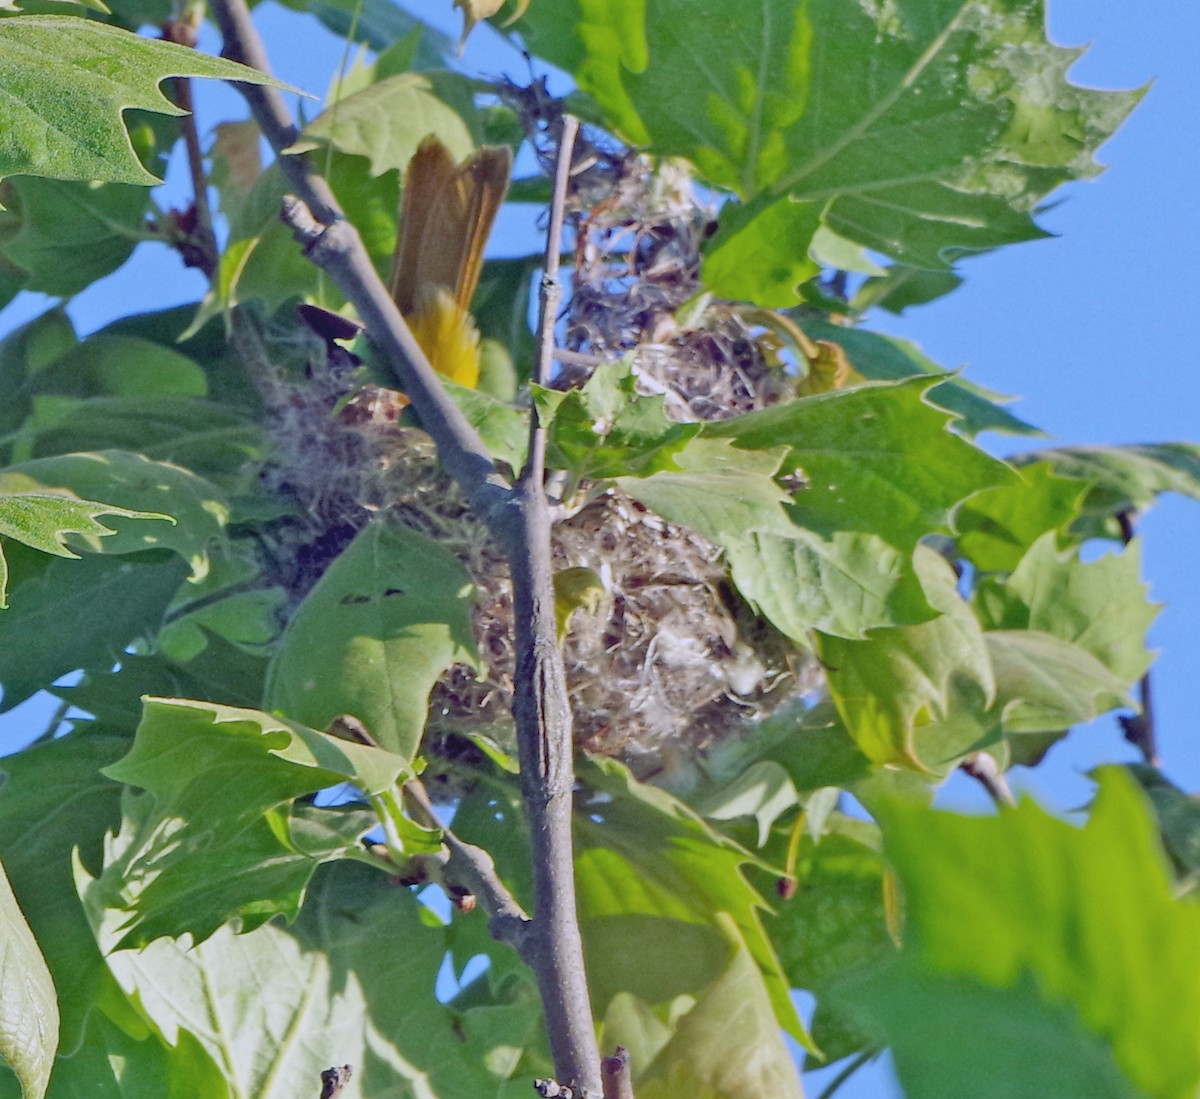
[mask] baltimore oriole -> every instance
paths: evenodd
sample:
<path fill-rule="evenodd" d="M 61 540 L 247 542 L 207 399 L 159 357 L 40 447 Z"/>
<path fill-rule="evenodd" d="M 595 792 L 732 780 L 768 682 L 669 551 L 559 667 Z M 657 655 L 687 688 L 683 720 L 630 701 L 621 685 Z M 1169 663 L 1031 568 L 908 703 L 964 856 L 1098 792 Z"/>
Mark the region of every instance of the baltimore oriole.
<path fill-rule="evenodd" d="M 483 147 L 459 165 L 439 139 L 431 135 L 423 141 L 409 163 L 401 199 L 397 240 L 388 289 L 434 368 L 454 381 L 473 388 L 478 384 L 480 367 L 480 335 L 469 310 L 482 270 L 484 247 L 507 190 L 512 158 L 509 147 Z"/>

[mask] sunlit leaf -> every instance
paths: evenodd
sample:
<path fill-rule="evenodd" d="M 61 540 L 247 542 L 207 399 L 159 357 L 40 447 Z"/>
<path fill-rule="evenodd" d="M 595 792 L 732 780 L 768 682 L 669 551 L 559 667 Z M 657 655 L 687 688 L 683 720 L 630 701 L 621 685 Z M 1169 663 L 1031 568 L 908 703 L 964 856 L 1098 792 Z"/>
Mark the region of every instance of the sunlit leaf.
<path fill-rule="evenodd" d="M 102 180 L 150 185 L 159 181 L 138 162 L 121 119 L 121 111 L 138 108 L 165 114 L 183 113 L 160 92 L 159 83 L 171 76 L 205 77 L 288 87 L 256 70 L 160 40 L 145 39 L 103 23 L 66 16 L 29 15 L 0 21 L 0 84 L 6 89 L 6 130 L 0 145 L 0 175 L 40 175 L 75 180 Z"/>

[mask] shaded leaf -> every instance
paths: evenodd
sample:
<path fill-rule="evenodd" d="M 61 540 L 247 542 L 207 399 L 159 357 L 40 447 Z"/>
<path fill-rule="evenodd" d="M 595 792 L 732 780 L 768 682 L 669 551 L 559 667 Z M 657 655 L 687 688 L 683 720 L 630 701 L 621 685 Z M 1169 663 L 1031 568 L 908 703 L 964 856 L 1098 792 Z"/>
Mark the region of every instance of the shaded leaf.
<path fill-rule="evenodd" d="M 67 16 L 27 15 L 0 21 L 0 84 L 7 90 L 6 131 L 0 146 L 0 175 L 40 175 L 72 180 L 101 180 L 147 185 L 160 182 L 137 161 L 120 113 L 133 107 L 173 116 L 183 113 L 160 92 L 159 83 L 170 76 L 208 77 L 289 88 L 254 69 L 163 41 L 142 38 L 104 23 Z"/>
<path fill-rule="evenodd" d="M 172 464 L 152 461 L 141 455 L 117 450 L 109 450 L 30 460 L 11 467 L 10 473 L 31 479 L 46 486 L 61 487 L 82 496 L 103 499 L 119 506 L 114 513 L 114 533 L 102 542 L 93 537 L 84 540 L 90 549 L 116 554 L 163 548 L 176 552 L 189 563 L 193 580 L 202 578 L 208 572 L 208 552 L 211 543 L 221 536 L 228 517 L 228 507 L 220 490 L 188 470 Z M 169 519 L 174 521 L 152 523 L 120 520 Z"/>
<path fill-rule="evenodd" d="M 434 988 L 446 951 L 445 929 L 430 924 L 414 896 L 374 869 L 344 862 L 325 867 L 314 880 L 299 919 L 288 929 L 271 922 L 240 936 L 225 928 L 188 951 L 170 940 L 159 940 L 140 951 L 119 950 L 108 955 L 112 971 L 146 1018 L 169 1044 L 190 1030 L 229 1080 L 231 1089 L 241 1095 L 304 1095 L 330 1064 L 354 1064 L 354 1083 L 362 1096 L 417 1090 L 433 1099 L 499 1094 L 512 1067 L 500 1054 L 513 1046 L 523 1047 L 530 1038 L 528 1014 L 480 1009 L 492 1026 L 480 1026 L 471 1010 L 463 1012 L 456 1028 L 456 1012 L 434 999 Z M 120 916 L 88 906 L 102 948 L 112 949 Z M 80 891 L 89 895 L 88 875 L 79 873 Z"/>
<path fill-rule="evenodd" d="M 293 10 L 310 12 L 339 39 L 355 39 L 378 51 L 386 50 L 402 39 L 416 38 L 414 67 L 425 69 L 443 65 L 453 52 L 454 44 L 451 38 L 388 0 L 283 0 L 284 5 Z"/>
<path fill-rule="evenodd" d="M 470 614 L 473 586 L 469 575 L 447 548 L 412 530 L 375 522 L 362 531 L 330 567 L 302 603 L 289 624 L 270 668 L 266 705 L 312 727 L 323 728 L 340 715 L 349 714 L 362 721 L 382 746 L 411 761 L 417 749 L 425 723 L 430 689 L 452 663 L 473 663 L 475 659 Z"/>
<path fill-rule="evenodd" d="M 174 348 L 130 335 L 108 332 L 93 335 L 74 346 L 52 364 L 38 373 L 33 381 L 34 392 L 84 396 L 147 397 L 202 397 L 207 395 L 207 382 L 204 372 L 197 363 Z"/>
<path fill-rule="evenodd" d="M 159 550 L 127 557 L 89 556 L 77 561 L 53 560 L 39 575 L 14 586 L 11 592 L 12 605 L 0 618 L 0 682 L 3 688 L 2 713 L 70 671 L 110 667 L 120 660 L 126 646 L 140 638 L 153 635 L 161 624 L 163 613 L 188 572 L 187 564 L 177 555 Z"/>
<path fill-rule="evenodd" d="M 847 731 L 862 751 L 877 764 L 904 764 L 922 770 L 941 769 L 954 762 L 942 728 L 935 736 L 923 737 L 924 726 L 935 727 L 951 715 L 959 681 L 975 684 L 984 708 L 993 695 L 994 679 L 988 650 L 978 620 L 957 593 L 957 577 L 947 562 L 927 547 L 919 547 L 914 560 L 926 594 L 939 617 L 919 625 L 874 631 L 866 640 L 847 640 L 827 635 L 820 638 L 818 652 L 824 666 L 830 693 Z M 974 744 L 975 732 L 965 729 L 962 743 L 952 745 L 960 756 Z"/>
<path fill-rule="evenodd" d="M 1192 891 L 1200 879 L 1200 798 L 1186 792 L 1171 782 L 1158 769 L 1138 764 L 1127 765 L 1126 769 L 1144 790 L 1153 808 L 1164 845 L 1176 868 L 1182 891 Z"/>
<path fill-rule="evenodd" d="M 20 1081 L 25 1099 L 42 1099 L 46 1092 L 58 1044 L 59 1017 L 54 984 L 37 942 L 18 904 L 4 869 L 0 865 L 0 1056 L 13 1070 Z"/>

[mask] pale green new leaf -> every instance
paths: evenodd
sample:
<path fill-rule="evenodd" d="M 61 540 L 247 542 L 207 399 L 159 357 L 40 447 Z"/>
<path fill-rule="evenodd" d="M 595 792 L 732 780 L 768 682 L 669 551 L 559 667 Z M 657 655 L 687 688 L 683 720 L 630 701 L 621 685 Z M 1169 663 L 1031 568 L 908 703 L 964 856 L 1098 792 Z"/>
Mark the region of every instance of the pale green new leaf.
<path fill-rule="evenodd" d="M 417 148 L 426 136 L 434 134 L 446 145 L 455 161 L 462 160 L 473 151 L 474 145 L 468 125 L 457 112 L 438 97 L 429 77 L 416 73 L 405 73 L 388 77 L 335 103 L 308 125 L 291 151 L 299 153 L 328 143 L 342 152 L 369 158 L 373 176 L 395 169 L 403 174 Z"/>
<path fill-rule="evenodd" d="M 385 874 L 358 864 L 342 862 L 321 868 L 295 924 L 285 929 L 272 921 L 244 935 L 225 928 L 190 950 L 168 939 L 159 940 L 140 950 L 111 950 L 119 936 L 120 913 L 104 911 L 94 902 L 87 873 L 76 872 L 99 941 L 114 975 L 153 1028 L 172 1046 L 189 1030 L 225 1074 L 231 1094 L 262 1099 L 308 1095 L 326 1067 L 350 1063 L 355 1069 L 349 1096 L 423 1095 L 428 1099 L 455 1099 L 468 1095 L 494 1099 L 532 1087 L 531 1079 L 508 1083 L 513 1067 L 509 1051 L 531 1042 L 529 1012 L 505 1013 L 489 1007 L 459 1012 L 436 1001 L 434 991 L 447 949 L 446 929 L 433 924 L 411 892 L 392 883 Z"/>
<path fill-rule="evenodd" d="M 684 804 L 662 790 L 637 783 L 624 767 L 614 761 L 599 760 L 583 774 L 587 790 L 576 816 L 576 874 L 581 923 L 594 1001 L 601 1014 L 613 996 L 628 991 L 648 1004 L 665 1004 L 679 995 L 695 995 L 715 980 L 727 963 L 728 935 L 721 927 L 722 912 L 733 920 L 753 959 L 778 1024 L 805 1045 L 809 1041 L 790 1001 L 787 982 L 762 924 L 763 899 L 745 878 L 742 866 L 756 861 L 750 853 L 716 832 Z"/>
<path fill-rule="evenodd" d="M 288 808 L 292 799 L 349 781 L 370 795 L 387 791 L 408 772 L 405 760 L 379 749 L 360 745 L 254 711 L 178 699 L 149 699 L 130 754 L 104 770 L 109 777 L 147 791 L 143 796 L 125 798 L 121 833 L 114 846 L 122 852 L 92 885 L 107 907 L 125 911 L 121 946 L 140 946 L 160 936 L 190 932 L 198 942 L 236 915 L 249 930 L 278 913 L 294 919 L 308 882 L 320 861 L 346 853 L 377 820 L 372 814 L 313 809 L 297 821 Z"/>
<path fill-rule="evenodd" d="M 169 76 L 189 76 L 231 80 L 288 88 L 257 70 L 160 40 L 146 39 L 104 23 L 67 16 L 26 15 L 0 21 L 0 85 L 4 90 L 5 129 L 0 137 L 0 175 L 39 175 L 72 180 L 100 180 L 148 185 L 160 182 L 136 159 L 120 113 L 134 107 L 172 116 L 184 113 L 163 95 L 158 85 Z"/>
<path fill-rule="evenodd" d="M 927 974 L 975 980 L 988 988 L 1018 992 L 1009 1004 L 1034 998 L 1042 1004 L 1068 1007 L 1084 1030 L 1102 1039 L 1132 1087 L 1127 1092 L 1106 1090 L 1096 1094 L 1136 1094 L 1155 1099 L 1182 1099 L 1200 1086 L 1200 990 L 1193 976 L 1200 970 L 1200 906 L 1175 898 L 1154 822 L 1133 780 L 1115 768 L 1099 772 L 1100 790 L 1084 829 L 1052 817 L 1028 800 L 995 818 L 971 818 L 894 803 L 881 812 L 886 848 L 903 886 L 906 905 L 905 950 Z M 1010 1058 L 1005 1042 L 973 1043 L 999 1076 Z M 905 1028 L 908 1055 L 928 1040 L 928 1031 Z M 958 1048 L 969 1037 L 959 1029 L 948 1038 Z M 871 993 L 853 996 L 870 1010 Z"/>
<path fill-rule="evenodd" d="M 42 1099 L 46 1092 L 59 1040 L 59 1016 L 54 984 L 35 937 L 21 910 L 2 865 L 0 865 L 0 1056 L 13 1070 L 21 1082 L 25 1099 Z"/>
<path fill-rule="evenodd" d="M 118 506 L 113 534 L 102 542 L 93 536 L 83 540 L 90 549 L 111 554 L 126 554 L 144 550 L 171 549 L 188 562 L 193 580 L 201 579 L 208 571 L 208 550 L 222 534 L 229 512 L 223 494 L 217 487 L 181 466 L 151 460 L 142 455 L 116 449 L 35 459 L 12 466 L 9 473 L 29 478 L 43 485 L 65 489 L 80 496 L 107 500 Z M 150 524 L 120 520 L 148 518 L 164 520 Z"/>
<path fill-rule="evenodd" d="M 430 690 L 445 670 L 454 663 L 474 664 L 476 658 L 470 618 L 473 584 L 468 573 L 448 549 L 413 530 L 377 521 L 364 529 L 330 567 L 301 604 L 285 632 L 269 672 L 267 706 L 314 728 L 326 728 L 334 718 L 349 714 L 363 722 L 379 744 L 410 761 L 415 756 L 425 724 Z"/>
<path fill-rule="evenodd" d="M 803 1095 L 794 1063 L 780 1032 L 758 968 L 732 920 L 722 913 L 718 922 L 733 947 L 719 976 L 700 994 L 694 1007 L 680 1019 L 674 1033 L 635 1082 L 636 1094 L 647 1099 L 674 1099 L 680 1095 L 708 1099 L 802 1099 Z"/>
<path fill-rule="evenodd" d="M 788 446 L 784 469 L 793 472 L 803 485 L 795 494 L 792 515 L 798 524 L 825 535 L 844 530 L 875 534 L 897 549 L 910 553 L 922 536 L 949 529 L 950 512 L 957 503 L 983 489 L 1016 480 L 1012 469 L 947 430 L 949 416 L 929 403 L 927 393 L 936 382 L 925 376 L 888 384 L 870 385 L 794 401 L 705 426 L 703 437 L 728 438 L 738 447 L 760 450 Z"/>

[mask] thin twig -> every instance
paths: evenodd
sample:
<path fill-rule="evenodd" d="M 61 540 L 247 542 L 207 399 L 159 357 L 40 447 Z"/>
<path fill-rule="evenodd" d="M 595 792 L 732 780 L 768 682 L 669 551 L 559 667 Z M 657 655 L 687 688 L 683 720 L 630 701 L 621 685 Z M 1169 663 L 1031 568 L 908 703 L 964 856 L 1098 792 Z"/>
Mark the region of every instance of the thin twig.
<path fill-rule="evenodd" d="M 210 281 L 216 271 L 218 252 L 211 207 L 207 191 L 207 180 L 195 117 L 191 81 L 186 77 L 176 77 L 173 83 L 176 104 L 185 112 L 180 119 L 193 193 L 193 207 L 195 219 L 180 250 L 186 265 L 198 268 Z M 196 48 L 198 28 L 194 21 L 183 18 L 170 21 L 163 28 L 163 39 L 191 48 Z"/>
<path fill-rule="evenodd" d="M 978 782 L 985 789 L 996 805 L 1003 807 L 1012 807 L 1016 805 L 1016 801 L 1004 776 L 1000 771 L 993 757 L 985 752 L 978 752 L 960 762 L 960 769 Z"/>
<path fill-rule="evenodd" d="M 572 720 L 561 648 L 557 638 L 550 539 L 551 515 L 544 487 L 546 432 L 535 411 L 531 418 L 529 458 L 517 486 L 520 532 L 508 553 L 513 588 L 515 645 L 517 656 L 513 706 L 524 798 L 531 831 L 533 871 L 535 969 L 557 1080 L 585 1094 L 598 1097 L 602 1091 L 599 1053 L 588 993 L 574 887 L 572 825 L 574 774 Z M 550 363 L 555 320 L 550 304 L 554 301 L 561 239 L 547 232 L 542 314 L 538 328 L 538 363 Z M 566 116 L 549 221 L 560 233 L 568 176 L 577 124 Z"/>
<path fill-rule="evenodd" d="M 404 794 L 413 815 L 423 826 L 440 829 L 449 857 L 442 869 L 443 879 L 448 887 L 459 889 L 475 897 L 489 917 L 489 931 L 496 940 L 509 943 L 524 957 L 531 943 L 529 935 L 530 919 L 500 878 L 492 858 L 484 849 L 465 842 L 442 822 L 421 780 L 413 777 L 404 783 Z"/>
<path fill-rule="evenodd" d="M 622 1047 L 618 1046 L 613 1055 L 603 1058 L 602 1065 L 603 1099 L 634 1099 L 634 1094 L 628 1052 Z"/>
<path fill-rule="evenodd" d="M 1150 670 L 1146 670 L 1139 683 L 1140 713 L 1130 716 L 1118 716 L 1125 740 L 1140 751 L 1146 764 L 1161 770 L 1162 762 L 1158 749 Z M 1136 512 L 1127 509 L 1117 513 L 1116 518 L 1120 527 L 1123 542 L 1126 546 L 1134 539 Z"/>
<path fill-rule="evenodd" d="M 878 1056 L 878 1051 L 866 1050 L 861 1052 L 851 1060 L 849 1064 L 829 1083 L 816 1099 L 830 1099 L 850 1077 L 866 1064 Z"/>

